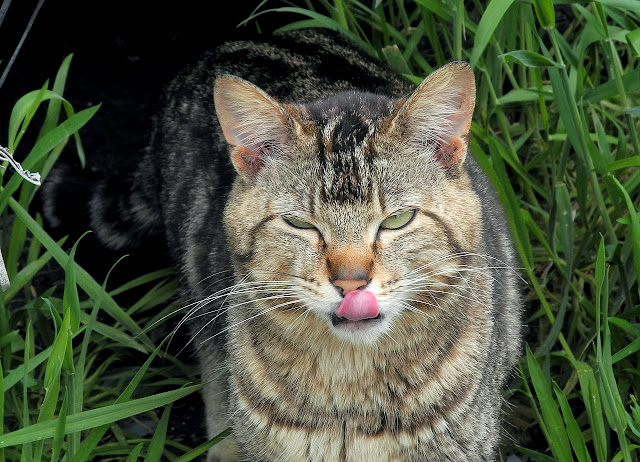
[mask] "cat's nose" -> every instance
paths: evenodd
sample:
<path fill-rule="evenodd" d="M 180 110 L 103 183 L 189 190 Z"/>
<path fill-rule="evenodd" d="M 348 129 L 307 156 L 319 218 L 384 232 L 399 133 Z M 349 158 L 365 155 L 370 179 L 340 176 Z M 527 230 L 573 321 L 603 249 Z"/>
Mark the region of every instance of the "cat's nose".
<path fill-rule="evenodd" d="M 343 296 L 346 296 L 348 293 L 363 287 L 367 285 L 367 280 L 333 280 L 333 284 L 340 289 Z"/>

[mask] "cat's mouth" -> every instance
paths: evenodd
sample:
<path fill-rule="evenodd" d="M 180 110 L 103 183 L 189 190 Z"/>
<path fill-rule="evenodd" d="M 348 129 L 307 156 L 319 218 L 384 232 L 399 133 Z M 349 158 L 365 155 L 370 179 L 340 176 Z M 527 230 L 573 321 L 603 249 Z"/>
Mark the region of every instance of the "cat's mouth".
<path fill-rule="evenodd" d="M 375 317 L 357 320 L 352 320 L 345 317 L 339 316 L 332 312 L 331 320 L 333 327 L 338 328 L 342 328 L 346 329 L 350 331 L 355 331 L 369 328 L 373 325 L 378 323 L 382 320 L 382 316 L 383 315 L 379 314 Z"/>

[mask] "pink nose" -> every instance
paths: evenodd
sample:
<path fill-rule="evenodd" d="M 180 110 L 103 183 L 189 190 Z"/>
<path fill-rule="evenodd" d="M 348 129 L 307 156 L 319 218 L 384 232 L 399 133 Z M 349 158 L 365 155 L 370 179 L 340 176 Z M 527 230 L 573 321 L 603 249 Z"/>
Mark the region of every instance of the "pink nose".
<path fill-rule="evenodd" d="M 368 283 L 364 280 L 334 280 L 333 283 L 336 287 L 340 288 L 343 296 L 345 296 L 349 293 L 363 287 Z"/>

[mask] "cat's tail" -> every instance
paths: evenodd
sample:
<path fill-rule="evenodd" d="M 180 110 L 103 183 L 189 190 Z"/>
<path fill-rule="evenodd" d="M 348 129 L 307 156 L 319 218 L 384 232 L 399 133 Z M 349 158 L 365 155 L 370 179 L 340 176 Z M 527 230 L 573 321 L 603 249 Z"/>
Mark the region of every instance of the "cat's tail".
<path fill-rule="evenodd" d="M 153 169 L 149 162 L 142 161 L 135 172 L 127 172 L 123 174 L 111 172 L 92 172 L 87 169 L 81 171 L 65 164 L 53 170 L 43 183 L 42 200 L 44 218 L 50 227 L 81 232 L 90 229 L 104 246 L 113 250 L 134 250 L 162 235 L 163 229 L 158 196 L 153 178 Z"/>

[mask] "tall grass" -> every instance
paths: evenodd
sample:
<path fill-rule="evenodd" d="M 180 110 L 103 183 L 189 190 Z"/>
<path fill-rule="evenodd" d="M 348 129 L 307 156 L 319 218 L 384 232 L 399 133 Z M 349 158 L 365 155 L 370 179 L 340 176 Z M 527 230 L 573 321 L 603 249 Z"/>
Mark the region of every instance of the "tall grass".
<path fill-rule="evenodd" d="M 214 440 L 197 449 L 167 439 L 166 433 L 172 402 L 201 389 L 201 385 L 190 385 L 190 378 L 195 376 L 192 368 L 164 352 L 162 366 L 152 364 L 161 347 L 149 338 L 159 320 L 175 311 L 175 285 L 170 269 L 149 273 L 112 290 L 106 291 L 107 281 L 101 284 L 73 261 L 81 241 L 76 242 L 68 252 L 63 249 L 67 239 L 55 242 L 42 227 L 41 216 L 28 212 L 37 190 L 34 184 L 25 182 L 19 174 L 1 170 L 3 187 L 0 191 L 0 213 L 2 217 L 2 248 L 11 285 L 0 297 L 0 460 L 33 461 L 50 460 L 83 461 L 103 457 L 128 457 L 139 454 L 149 461 L 160 461 L 163 453 L 175 461 L 174 451 L 181 454 L 181 461 L 192 460 L 204 453 Z M 75 139 L 76 152 L 84 163 L 84 153 L 78 132 L 98 110 L 98 105 L 75 113 L 72 105 L 62 96 L 72 57 L 64 59 L 51 88 L 48 82 L 19 99 L 12 110 L 8 128 L 8 150 L 23 155 L 23 168 L 40 172 L 43 182 L 70 139 Z M 33 282 L 40 272 L 54 262 L 63 270 L 64 280 L 61 286 L 41 287 Z M 147 292 L 127 307 L 121 307 L 115 298 L 141 286 L 147 286 Z M 22 142 L 24 134 L 37 129 L 33 146 L 25 147 Z M 139 437 L 133 416 L 148 429 L 145 437 Z M 41 125 L 34 128 L 32 122 L 37 112 L 44 112 Z M 151 411 L 167 404 L 160 419 Z M 120 366 L 118 362 L 138 364 L 140 369 Z M 61 121 L 62 109 L 67 116 Z"/>
<path fill-rule="evenodd" d="M 569 461 L 637 461 L 640 444 L 640 407 L 636 400 L 640 386 L 640 221 L 638 217 L 640 194 L 640 3 L 636 0 L 601 0 L 597 2 L 486 0 L 373 0 L 367 4 L 354 0 L 284 2 L 262 2 L 247 22 L 260 22 L 264 14 L 286 13 L 300 18 L 281 28 L 325 27 L 340 31 L 416 84 L 433 69 L 453 60 L 469 60 L 479 82 L 470 148 L 498 191 L 521 259 L 526 304 L 527 346 L 505 396 L 505 443 L 500 460 Z M 199 460 L 224 434 L 192 449 L 169 429 L 173 402 L 200 388 L 191 384 L 193 369 L 163 351 L 162 335 L 154 333 L 158 320 L 176 309 L 174 281 L 169 270 L 146 274 L 116 289 L 96 280 L 73 261 L 83 242 L 54 241 L 42 227 L 41 217 L 29 208 L 38 188 L 3 170 L 0 209 L 2 217 L 2 248 L 12 285 L 0 298 L 0 460 L 140 460 Z M 99 108 L 93 107 L 76 113 L 62 95 L 71 57 L 64 61 L 51 87 L 48 83 L 17 101 L 7 128 L 9 149 L 24 158 L 23 166 L 45 178 L 70 140 L 83 159 L 79 131 Z M 64 271 L 64 284 L 42 288 L 33 281 L 45 268 L 57 266 Z M 123 307 L 119 299 L 142 288 L 145 295 Z M 28 131 L 36 133 L 34 145 L 25 147 L 22 136 Z M 41 126 L 33 127 L 34 114 L 44 112 Z M 156 361 L 160 351 L 166 360 Z"/>

